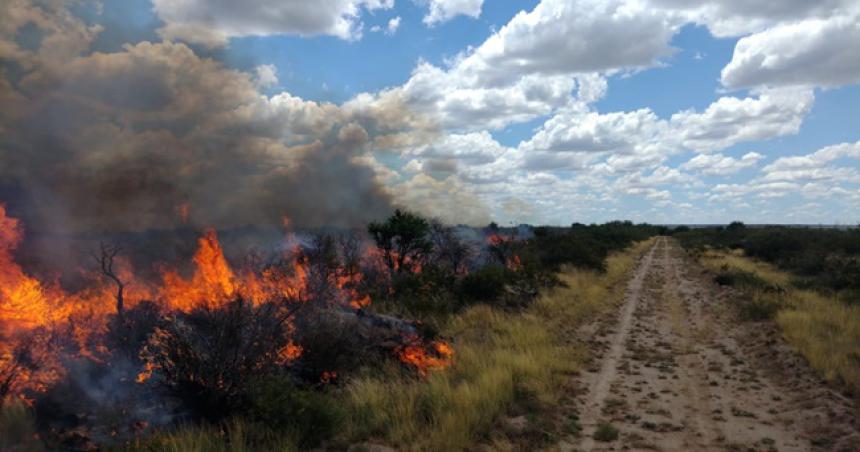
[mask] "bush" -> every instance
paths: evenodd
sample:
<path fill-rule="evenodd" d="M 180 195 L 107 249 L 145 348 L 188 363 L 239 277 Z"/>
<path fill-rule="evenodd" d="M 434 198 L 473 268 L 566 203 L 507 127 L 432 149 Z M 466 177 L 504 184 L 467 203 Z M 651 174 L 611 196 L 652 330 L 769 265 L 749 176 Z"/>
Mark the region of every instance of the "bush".
<path fill-rule="evenodd" d="M 756 293 L 751 298 L 740 301 L 739 308 L 739 314 L 741 319 L 749 321 L 759 321 L 768 320 L 774 318 L 782 306 L 780 299 L 775 294 L 763 293 Z"/>
<path fill-rule="evenodd" d="M 458 291 L 461 297 L 470 302 L 491 302 L 499 299 L 505 292 L 504 286 L 514 279 L 514 272 L 504 267 L 496 265 L 490 265 L 479 269 L 465 276 L 460 282 Z"/>
<path fill-rule="evenodd" d="M 250 394 L 248 416 L 255 421 L 275 431 L 285 433 L 302 449 L 308 449 L 319 446 L 322 441 L 332 437 L 343 417 L 342 411 L 332 398 L 322 392 L 298 388 L 287 377 L 268 377 L 256 381 Z"/>
<path fill-rule="evenodd" d="M 600 423 L 593 436 L 595 440 L 603 442 L 609 442 L 617 440 L 619 436 L 619 430 L 610 423 L 604 422 Z"/>
<path fill-rule="evenodd" d="M 776 290 L 773 286 L 763 279 L 752 273 L 736 269 L 722 269 L 713 279 L 717 284 L 725 286 L 730 286 L 747 289 Z"/>
<path fill-rule="evenodd" d="M 363 363 L 375 361 L 375 350 L 370 349 L 374 344 L 361 336 L 355 324 L 355 318 L 351 316 L 341 317 L 327 310 L 311 310 L 297 319 L 294 340 L 302 349 L 301 357 L 293 365 L 292 372 L 303 381 L 310 384 L 325 382 L 344 377 L 350 372 L 358 369 Z"/>
<path fill-rule="evenodd" d="M 280 355 L 289 343 L 286 321 L 290 311 L 270 303 L 256 307 L 245 301 L 238 299 L 218 308 L 198 308 L 190 313 L 181 315 L 157 329 L 140 355 L 154 373 L 154 379 L 165 387 L 196 415 L 212 421 L 222 420 L 240 408 L 254 378 L 272 373 L 283 361 Z"/>

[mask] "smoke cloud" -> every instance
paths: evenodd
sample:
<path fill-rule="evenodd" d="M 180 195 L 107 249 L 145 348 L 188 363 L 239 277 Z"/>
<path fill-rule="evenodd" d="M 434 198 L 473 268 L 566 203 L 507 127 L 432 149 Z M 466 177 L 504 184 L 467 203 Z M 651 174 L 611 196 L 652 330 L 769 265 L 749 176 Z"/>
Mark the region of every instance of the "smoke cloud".
<path fill-rule="evenodd" d="M 253 74 L 232 70 L 211 59 L 201 57 L 185 44 L 171 42 L 126 44 L 121 50 L 107 54 L 88 50 L 101 28 L 87 25 L 69 13 L 61 1 L 42 1 L 38 7 L 24 0 L 15 0 L 0 6 L 0 198 L 32 228 L 53 231 L 131 231 L 177 227 L 186 212 L 190 224 L 223 228 L 247 225 L 279 225 L 286 214 L 296 226 L 356 226 L 390 213 L 394 200 L 367 157 L 376 141 L 402 132 L 415 118 L 397 99 L 365 105 L 358 101 L 342 106 L 303 100 L 285 93 L 270 98 L 258 92 Z M 24 42 L 23 31 L 34 26 L 41 32 L 36 42 Z"/>

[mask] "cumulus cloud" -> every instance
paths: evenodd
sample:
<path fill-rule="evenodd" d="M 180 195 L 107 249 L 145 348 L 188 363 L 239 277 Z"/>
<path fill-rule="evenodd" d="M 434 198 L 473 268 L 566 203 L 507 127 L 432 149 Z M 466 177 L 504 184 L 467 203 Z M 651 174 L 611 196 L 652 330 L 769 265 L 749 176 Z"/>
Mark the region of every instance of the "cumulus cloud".
<path fill-rule="evenodd" d="M 433 26 L 450 20 L 457 16 L 462 15 L 477 19 L 481 13 L 483 0 L 429 0 L 428 4 L 429 10 L 426 16 L 424 17 L 423 22 L 429 26 Z"/>
<path fill-rule="evenodd" d="M 719 184 L 712 188 L 708 199 L 713 202 L 726 201 L 735 201 L 743 198 L 754 197 L 765 200 L 785 197 L 793 194 L 808 198 L 823 198 L 833 202 L 843 202 L 856 203 L 860 173 L 855 166 L 837 166 L 839 161 L 860 159 L 860 142 L 828 146 L 806 155 L 779 158 L 762 168 L 761 175 L 745 183 Z"/>
<path fill-rule="evenodd" d="M 722 71 L 721 80 L 724 85 L 730 87 L 743 87 L 763 85 L 773 86 L 788 85 L 833 86 L 860 83 L 860 59 L 857 55 L 857 44 L 860 40 L 860 16 L 854 15 L 820 19 L 811 19 L 777 26 L 739 40 L 730 63 Z"/>
<path fill-rule="evenodd" d="M 855 166 L 847 167 L 838 167 L 833 164 L 840 160 L 860 160 L 860 142 L 844 143 L 826 147 L 807 155 L 787 157 L 781 157 L 763 168 L 763 180 L 772 181 L 824 180 L 836 183 L 851 182 L 855 183 L 860 182 L 860 174 Z"/>
<path fill-rule="evenodd" d="M 763 90 L 757 98 L 722 97 L 713 103 L 704 112 L 684 111 L 674 114 L 670 119 L 672 129 L 677 132 L 681 145 L 685 148 L 701 152 L 707 152 L 724 149 L 740 142 L 766 139 L 778 136 L 797 133 L 803 120 L 811 109 L 814 102 L 814 95 L 812 89 L 794 88 L 795 89 Z"/>
<path fill-rule="evenodd" d="M 164 39 L 178 39 L 213 47 L 226 45 L 230 38 L 236 37 L 287 34 L 304 36 L 329 35 L 349 40 L 360 39 L 362 31 L 361 14 L 364 9 L 368 11 L 393 8 L 394 0 L 322 0 L 311 2 L 300 0 L 253 0 L 240 2 L 220 0 L 192 0 L 179 2 L 171 0 L 153 0 L 154 11 L 165 24 L 158 32 Z"/>
<path fill-rule="evenodd" d="M 483 131 L 464 134 L 454 134 L 446 135 L 435 141 L 406 151 L 406 155 L 413 155 L 425 158 L 448 159 L 469 163 L 482 164 L 491 163 L 506 153 L 508 149 L 494 140 L 489 132 Z"/>
<path fill-rule="evenodd" d="M 674 114 L 668 120 L 659 118 L 650 108 L 627 112 L 598 113 L 581 104 L 562 109 L 545 122 L 531 138 L 520 144 L 519 149 L 524 152 L 526 165 L 532 169 L 544 168 L 605 170 L 612 173 L 636 170 L 661 163 L 667 156 L 687 150 L 699 152 L 710 152 L 722 150 L 742 142 L 763 140 L 797 132 L 803 120 L 811 108 L 814 98 L 811 89 L 781 89 L 764 91 L 756 97 L 743 98 L 721 97 L 701 112 L 687 110 Z M 605 155 L 605 162 L 599 165 L 593 163 Z M 744 164 L 754 163 L 754 156 L 749 156 Z M 697 162 L 715 162 L 702 156 Z"/>
<path fill-rule="evenodd" d="M 783 0 L 779 1 L 763 0 L 650 0 L 655 7 L 661 7 L 684 15 L 687 20 L 707 26 L 711 33 L 718 37 L 734 37 L 762 31 L 775 25 L 810 18 L 827 18 L 856 6 L 854 0 Z"/>
<path fill-rule="evenodd" d="M 631 153 L 638 144 L 655 141 L 663 131 L 665 124 L 650 109 L 642 109 L 630 112 L 615 112 L 603 114 L 587 110 L 584 106 L 579 105 L 560 111 L 547 121 L 543 125 L 531 139 L 521 145 L 521 149 L 527 152 L 544 151 L 567 152 L 598 152 Z"/>
<path fill-rule="evenodd" d="M 255 84 L 261 88 L 266 88 L 276 86 L 279 82 L 277 74 L 277 70 L 275 66 L 270 64 L 260 65 L 255 68 Z"/>
<path fill-rule="evenodd" d="M 674 53 L 669 41 L 682 25 L 681 21 L 662 11 L 652 9 L 640 2 L 619 0 L 543 0 L 530 12 L 520 12 L 496 33 L 460 61 L 457 68 L 464 76 L 479 79 L 490 85 L 507 83 L 525 74 L 570 74 L 618 70 L 653 66 L 659 59 Z"/>
<path fill-rule="evenodd" d="M 765 156 L 755 152 L 749 152 L 738 159 L 720 154 L 700 154 L 680 166 L 684 169 L 695 171 L 705 175 L 714 176 L 724 176 L 734 174 L 746 168 L 750 168 L 756 166 Z"/>

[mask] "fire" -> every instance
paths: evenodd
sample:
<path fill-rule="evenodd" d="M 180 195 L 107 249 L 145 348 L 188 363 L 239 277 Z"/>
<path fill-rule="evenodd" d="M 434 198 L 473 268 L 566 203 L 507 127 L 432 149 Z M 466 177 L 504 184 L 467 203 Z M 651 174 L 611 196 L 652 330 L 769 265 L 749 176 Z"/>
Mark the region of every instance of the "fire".
<path fill-rule="evenodd" d="M 0 400 L 7 395 L 22 397 L 27 393 L 46 390 L 66 372 L 60 363 L 68 354 L 102 362 L 112 354 L 101 341 L 112 319 L 118 314 L 118 286 L 123 286 L 123 309 L 130 309 L 143 300 L 155 301 L 165 315 L 174 312 L 187 312 L 200 307 L 215 309 L 241 297 L 257 305 L 270 301 L 288 300 L 301 303 L 309 301 L 309 271 L 307 259 L 293 234 L 288 232 L 287 243 L 293 245 L 284 252 L 282 262 L 260 270 L 252 267 L 233 268 L 228 261 L 214 229 L 205 230 L 199 238 L 189 274 L 185 276 L 178 268 L 163 266 L 160 270 L 160 281 L 150 282 L 138 279 L 129 260 L 123 256 L 115 256 L 111 270 L 118 282 L 91 271 L 81 273 L 90 283 L 84 290 L 66 293 L 58 283 L 42 281 L 26 272 L 15 260 L 14 253 L 24 237 L 24 230 L 19 220 L 8 216 L 5 206 L 0 203 L 0 381 L 15 381 L 5 389 L 0 384 Z M 448 366 L 454 353 L 448 344 L 441 342 L 424 343 L 414 336 L 396 351 L 396 356 L 422 374 Z M 370 297 L 362 292 L 363 273 L 357 269 L 337 268 L 335 284 L 341 293 L 340 303 L 353 309 L 364 309 L 372 303 Z M 304 349 L 290 340 L 274 357 L 279 364 L 287 365 L 301 358 Z M 134 379 L 139 383 L 145 382 L 158 370 L 155 364 L 144 360 L 144 366 Z M 366 261 L 386 268 L 381 250 L 371 246 L 364 255 Z M 323 383 L 332 381 L 339 376 L 333 371 L 321 376 Z M 420 263 L 406 261 L 412 271 L 421 272 Z M 63 334 L 63 348 L 57 345 L 56 334 Z M 189 211 L 186 203 L 179 214 Z M 285 217 L 284 224 L 289 226 L 289 219 Z M 288 327 L 288 337 L 293 334 Z"/>
<path fill-rule="evenodd" d="M 320 382 L 323 384 L 328 384 L 332 382 L 337 379 L 338 375 L 336 371 L 323 371 L 320 377 Z"/>
<path fill-rule="evenodd" d="M 493 233 L 487 236 L 487 243 L 500 260 L 504 261 L 504 265 L 511 270 L 522 270 L 522 263 L 519 255 L 514 252 L 513 242 L 517 241 L 515 235 L 505 236 Z"/>
<path fill-rule="evenodd" d="M 231 268 L 224 255 L 215 230 L 208 230 L 198 241 L 198 249 L 193 259 L 195 266 L 194 273 L 190 280 L 183 279 L 175 269 L 167 269 L 162 271 L 163 283 L 162 296 L 170 308 L 187 312 L 196 307 L 205 306 L 216 308 L 240 295 L 257 304 L 270 300 L 283 298 L 301 301 L 306 290 L 308 277 L 306 266 L 300 259 L 296 259 L 292 266 L 292 275 L 286 274 L 280 269 L 268 268 L 258 274 L 249 268 L 237 273 Z M 301 250 L 297 246 L 291 253 L 295 256 L 300 256 Z"/>
<path fill-rule="evenodd" d="M 45 325 L 68 314 L 68 311 L 54 303 L 58 295 L 55 290 L 45 287 L 37 280 L 25 274 L 19 265 L 15 262 L 13 254 L 23 238 L 23 229 L 18 220 L 7 216 L 5 207 L 0 203 L 0 319 L 5 323 L 5 327 L 33 327 Z"/>
<path fill-rule="evenodd" d="M 193 277 L 187 281 L 182 278 L 176 270 L 168 269 L 163 271 L 164 287 L 163 294 L 171 307 L 187 312 L 203 303 L 214 303 L 211 307 L 216 307 L 219 303 L 227 301 L 236 295 L 237 289 L 235 282 L 235 275 L 226 260 L 216 234 L 215 230 L 208 230 L 198 241 L 198 250 L 192 259 L 196 266 Z"/>
<path fill-rule="evenodd" d="M 388 256 L 384 250 L 375 246 L 369 246 L 365 251 L 366 257 L 373 261 L 378 268 L 388 268 L 389 264 L 388 261 L 389 257 L 391 261 L 391 270 L 395 272 L 400 272 L 400 256 L 398 252 L 393 250 L 388 251 Z M 416 274 L 421 273 L 423 269 L 421 261 L 414 260 L 407 255 L 403 260 L 403 265 L 404 269 Z"/>
<path fill-rule="evenodd" d="M 286 364 L 290 362 L 294 361 L 301 357 L 304 350 L 300 345 L 294 344 L 291 340 L 287 345 L 280 350 L 278 354 L 278 360 L 277 360 L 279 364 Z"/>
<path fill-rule="evenodd" d="M 444 341 L 435 341 L 429 344 L 429 347 L 425 347 L 417 336 L 409 338 L 406 345 L 399 348 L 397 353 L 398 357 L 402 362 L 415 368 L 420 375 L 425 375 L 430 371 L 434 371 L 444 369 L 450 365 L 455 351 Z"/>
<path fill-rule="evenodd" d="M 348 302 L 349 306 L 355 309 L 361 309 L 371 305 L 371 299 L 369 295 L 361 295 L 356 287 L 362 280 L 362 273 L 355 273 L 338 276 L 337 283 L 338 288 L 345 292 L 348 298 Z"/>

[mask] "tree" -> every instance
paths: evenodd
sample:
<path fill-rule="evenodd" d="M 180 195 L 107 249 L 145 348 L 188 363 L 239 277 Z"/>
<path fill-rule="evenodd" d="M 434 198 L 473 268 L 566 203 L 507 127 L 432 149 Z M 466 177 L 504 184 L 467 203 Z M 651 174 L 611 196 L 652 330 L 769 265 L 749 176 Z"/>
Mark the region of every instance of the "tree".
<path fill-rule="evenodd" d="M 467 262 L 471 254 L 471 250 L 467 244 L 457 236 L 456 231 L 452 228 L 444 225 L 437 221 L 433 221 L 431 225 L 431 237 L 434 244 L 434 262 L 442 266 L 446 266 L 453 272 L 458 274 L 466 272 Z"/>
<path fill-rule="evenodd" d="M 114 269 L 115 260 L 117 255 L 123 250 L 118 246 L 102 243 L 100 245 L 100 255 L 95 255 L 94 257 L 100 268 L 102 274 L 111 280 L 115 284 L 117 291 L 115 297 L 117 315 L 121 323 L 124 321 L 124 294 L 125 284 L 119 277 Z"/>
<path fill-rule="evenodd" d="M 372 222 L 368 226 L 368 232 L 373 238 L 378 248 L 382 251 L 385 262 L 391 272 L 402 273 L 406 272 L 413 273 L 418 269 L 420 264 L 433 249 L 433 244 L 429 238 L 430 226 L 427 220 L 409 212 L 398 210 L 383 223 Z"/>
<path fill-rule="evenodd" d="M 728 225 L 726 229 L 729 231 L 737 231 L 746 229 L 746 227 L 744 223 L 740 221 L 733 221 Z"/>

